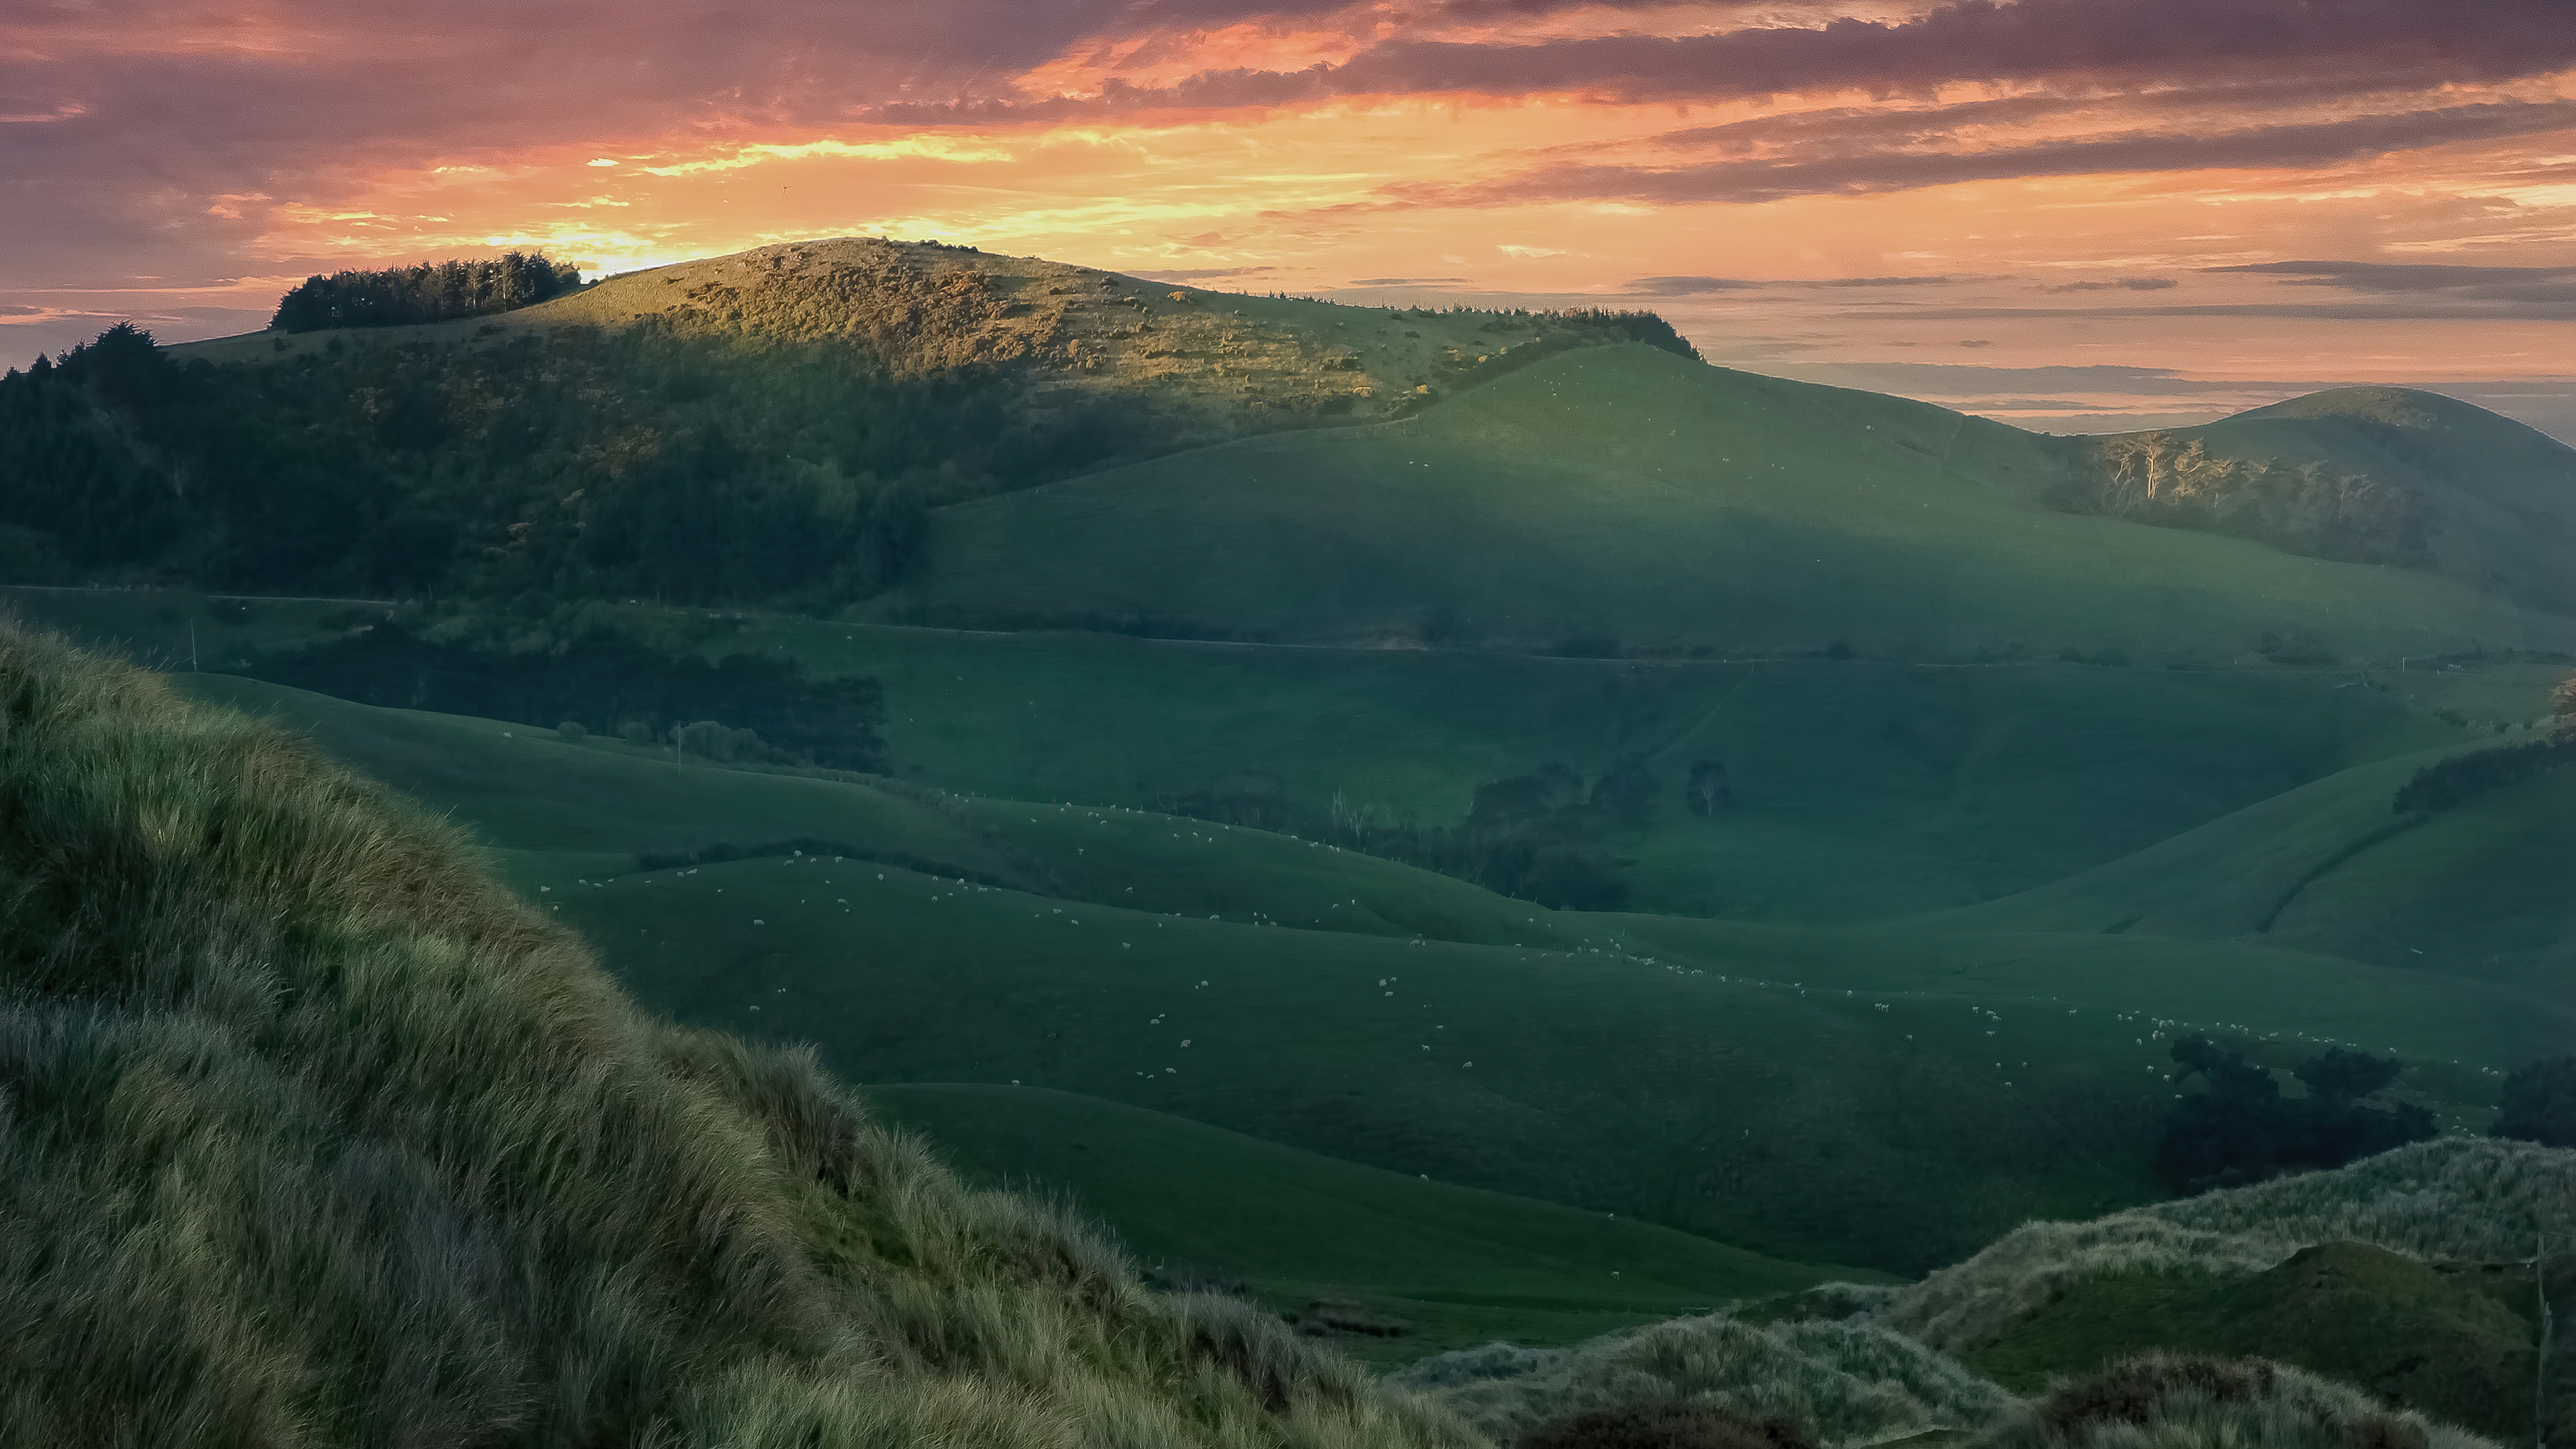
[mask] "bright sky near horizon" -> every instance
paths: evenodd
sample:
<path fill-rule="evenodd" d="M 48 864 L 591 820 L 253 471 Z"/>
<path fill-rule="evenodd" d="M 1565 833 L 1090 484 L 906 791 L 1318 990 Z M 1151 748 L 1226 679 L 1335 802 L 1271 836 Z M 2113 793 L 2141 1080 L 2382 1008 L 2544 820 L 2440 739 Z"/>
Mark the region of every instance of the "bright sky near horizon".
<path fill-rule="evenodd" d="M 532 246 L 607 272 L 815 235 L 933 238 L 1215 286 L 1365 300 L 1646 306 L 1670 316 L 1714 362 L 1918 396 L 2058 432 L 2197 420 L 2337 382 L 2428 385 L 2576 437 L 2576 0 L 1162 0 L 950 0 L 929 4 L 652 0 L 392 5 L 369 0 L 15 0 L 0 7 L 0 358 L 18 362 L 129 317 L 174 340 L 257 328 L 284 289 L 311 272 Z"/>

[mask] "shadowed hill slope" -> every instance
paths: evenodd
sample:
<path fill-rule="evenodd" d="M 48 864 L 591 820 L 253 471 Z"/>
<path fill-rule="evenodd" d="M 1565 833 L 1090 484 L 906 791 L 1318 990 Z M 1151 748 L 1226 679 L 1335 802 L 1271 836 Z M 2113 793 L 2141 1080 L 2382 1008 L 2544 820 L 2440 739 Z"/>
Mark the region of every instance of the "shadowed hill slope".
<path fill-rule="evenodd" d="M 2343 388 L 2307 395 L 2196 427 L 2107 436 L 2077 445 L 2075 471 L 2050 492 L 2053 505 L 2155 524 L 2235 535 L 2310 556 L 2427 571 L 2561 614 L 2576 611 L 2576 572 L 2569 569 L 2569 549 L 2576 544 L 2576 451 L 2525 425 L 2439 394 L 2398 388 Z"/>
<path fill-rule="evenodd" d="M 2344 1166 L 2135 1209 L 2087 1222 L 2035 1222 L 1889 1296 L 1879 1319 L 2021 1390 L 2139 1349 L 2259 1354 L 2335 1375 L 2383 1399 L 2463 1421 L 2506 1442 L 2566 1443 L 2572 1407 L 2561 1389 L 2572 1357 L 2564 1336 L 2541 1333 L 2542 1304 L 2562 1316 L 2576 1287 L 2576 1266 L 2559 1249 L 2576 1223 L 2576 1153 L 2525 1142 L 2452 1138 L 2416 1143 Z M 2534 1377 L 2545 1344 L 2545 1395 Z"/>
<path fill-rule="evenodd" d="M 2451 1126 L 2484 1122 L 2495 1070 L 2547 1054 L 2567 1035 L 2567 1015 L 2517 990 L 2257 946 L 2084 931 L 1805 930 L 1652 916 L 1549 911 L 1395 863 L 1274 833 L 1134 810 L 962 798 L 915 787 L 688 766 L 594 736 L 577 742 L 486 721 L 364 707 L 218 675 L 185 685 L 277 715 L 352 763 L 491 833 L 516 887 L 587 937 L 630 992 L 697 1025 L 813 1041 L 831 1068 L 868 1083 L 1024 1083 L 1175 1115 L 1351 1162 L 1661 1223 L 1782 1257 L 1920 1271 L 2034 1215 L 2085 1215 L 2156 1193 L 2144 1165 L 2170 1086 L 2172 1029 L 2345 1043 L 2404 1057 L 2407 1079 Z M 691 836 L 768 851 L 644 870 L 631 850 L 667 849 Z"/>
<path fill-rule="evenodd" d="M 1431 1445 L 1473 1441 L 1240 1304 L 1146 1292 L 1111 1248 L 1025 1200 L 966 1189 L 798 1055 L 659 1024 L 628 1003 L 574 940 L 504 893 L 452 829 L 240 714 L 186 704 L 155 679 L 8 626 L 0 636 L 0 1084 L 0 1442 L 247 1445 L 570 1444 Z"/>
<path fill-rule="evenodd" d="M 1383 1318 L 1373 1333 L 1366 1317 L 1337 1337 L 1366 1360 L 1401 1361 L 1507 1337 L 1519 1343 L 1574 1341 L 1614 1327 L 1869 1275 L 1861 1270 L 1787 1263 L 1636 1219 L 1473 1189 L 1302 1152 L 1178 1117 L 1075 1094 L 1024 1087 L 953 1083 L 873 1084 L 866 1098 L 891 1119 L 924 1133 L 957 1168 L 979 1182 L 1074 1192 L 1081 1207 L 1110 1224 L 1159 1278 L 1240 1282 L 1264 1303 L 1307 1318 L 1316 1302 L 1364 1305 Z"/>
<path fill-rule="evenodd" d="M 1403 422 L 1241 441 L 942 510 L 934 520 L 922 565 L 871 609 L 890 617 L 988 628 L 1056 624 L 1306 643 L 1459 641 L 1592 652 L 1815 652 L 1837 643 L 1866 654 L 1940 660 L 2108 653 L 2152 663 L 2393 656 L 2501 646 L 2560 650 L 2576 640 L 2576 621 L 2432 571 L 2300 556 L 2257 541 L 2075 514 L 2046 502 L 2071 467 L 2064 443 L 1923 404 L 1700 366 L 1640 346 L 1554 356 Z"/>
<path fill-rule="evenodd" d="M 2576 776 L 2562 768 L 2512 782 L 2435 813 L 2394 811 L 2396 793 L 2421 767 L 2496 747 L 2493 738 L 2476 746 L 2457 745 L 2358 764 L 2241 809 L 2140 851 L 2023 892 L 1918 919 L 1932 929 L 2091 931 L 2262 943 L 2422 972 L 2433 971 L 2512 985 L 2546 999 L 2569 1000 L 2568 964 L 2576 959 L 2576 916 L 2565 891 L 2566 864 L 2576 847 Z"/>
<path fill-rule="evenodd" d="M 21 583 L 170 582 L 265 592 L 471 597 L 526 609 L 568 598 L 783 604 L 821 612 L 880 590 L 905 570 L 918 543 L 922 509 L 1247 434 L 1396 416 L 1542 355 L 1636 338 L 1689 353 L 1672 328 L 1647 313 L 1411 312 L 1170 288 L 1078 267 L 930 245 L 844 240 L 799 244 L 635 273 L 513 312 L 420 325 L 256 334 L 166 349 L 124 323 L 56 359 L 0 374 L 0 579 Z"/>

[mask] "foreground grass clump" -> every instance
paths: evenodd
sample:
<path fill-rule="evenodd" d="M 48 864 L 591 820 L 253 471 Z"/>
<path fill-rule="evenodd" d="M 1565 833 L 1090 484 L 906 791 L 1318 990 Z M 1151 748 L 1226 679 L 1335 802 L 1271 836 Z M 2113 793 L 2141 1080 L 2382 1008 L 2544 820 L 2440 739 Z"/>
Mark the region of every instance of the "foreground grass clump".
<path fill-rule="evenodd" d="M 2388 1409 L 2361 1392 L 2269 1361 L 2152 1353 L 2111 1364 L 2097 1373 L 2057 1385 L 2045 1398 L 2008 1414 L 1979 1441 L 1981 1449 L 2198 1449 L 2241 1445 L 2275 1449 L 2492 1449 L 2493 1441 L 2404 1411 Z"/>
<path fill-rule="evenodd" d="M 1571 1349 L 1533 1350 L 1497 1344 L 1422 1360 L 1395 1379 L 1456 1410 L 1499 1443 L 1578 1444 L 1581 1434 L 1598 1428 L 1603 1446 L 1635 1416 L 1672 1409 L 1712 1410 L 1782 1443 L 1872 1444 L 1938 1429 L 1977 1429 L 1994 1422 L 2016 1401 L 2008 1393 L 1937 1352 L 1872 1323 L 1818 1320 L 1768 1326 L 1722 1315 L 1683 1318 L 1611 1335 Z"/>
<path fill-rule="evenodd" d="M 2186 1273 L 2215 1278 L 2251 1277 L 2284 1262 L 2303 1249 L 2337 1241 L 2366 1244 L 2419 1260 L 2509 1261 L 2528 1258 L 2543 1233 L 2562 1240 L 2576 1228 L 2576 1152 L 2505 1140 L 2448 1138 L 2408 1145 L 2333 1171 L 2314 1172 L 2116 1213 L 2087 1222 L 2036 1222 L 2014 1230 L 1974 1256 L 1895 1292 L 1885 1308 L 1884 1322 L 1938 1348 L 1957 1353 L 1992 1339 L 2087 1280 L 2142 1273 Z"/>
<path fill-rule="evenodd" d="M 153 677 L 0 622 L 0 1325 L 0 1444 L 198 1445 L 1447 1445 L 1474 1441 L 1440 1410 L 1391 1394 L 1237 1301 L 1146 1292 L 1117 1251 L 1045 1205 L 964 1187 L 917 1147 L 877 1125 L 804 1055 L 656 1023 L 615 990 L 575 940 L 506 894 L 455 830 L 240 714 L 185 704 Z"/>

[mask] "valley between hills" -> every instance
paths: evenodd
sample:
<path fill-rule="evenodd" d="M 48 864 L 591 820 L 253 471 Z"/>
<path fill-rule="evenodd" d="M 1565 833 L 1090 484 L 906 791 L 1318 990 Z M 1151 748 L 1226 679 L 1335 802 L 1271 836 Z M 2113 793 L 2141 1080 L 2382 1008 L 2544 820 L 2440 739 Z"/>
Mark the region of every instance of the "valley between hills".
<path fill-rule="evenodd" d="M 63 1244 L 111 1197 L 133 1231 L 80 1290 L 134 1308 L 207 1294 L 266 1324 L 300 1291 L 133 1249 L 185 1214 L 131 1184 L 199 1173 L 226 1252 L 329 1256 L 260 1240 L 261 1194 L 339 1193 L 341 1244 L 399 1219 L 462 1268 L 340 1268 L 304 1329 L 135 1328 L 130 1363 L 184 1344 L 208 1368 L 166 1401 L 340 1425 L 309 1442 L 372 1442 L 433 1401 L 505 1442 L 824 1442 L 1509 1444 L 1574 1410 L 1686 1399 L 1782 1416 L 1816 1446 L 2007 1441 L 2064 1380 L 2141 1349 L 2265 1357 L 2284 1377 L 2213 1402 L 2303 1403 L 2319 1444 L 2569 1441 L 2562 1361 L 2576 1150 L 2490 1135 L 2508 1081 L 2576 1041 L 2576 695 L 2576 448 L 2432 392 L 2345 388 L 2155 434 L 2056 438 L 1906 400 L 1714 368 L 1643 314 L 1440 312 L 1237 295 L 956 248 L 855 239 L 781 246 L 610 278 L 525 308 L 415 326 L 274 331 L 167 348 L 117 337 L 0 383 L 0 597 L 7 607 L 9 967 L 28 1032 L 6 1069 L 24 1175 L 85 1184 L 12 1210 Z M 2344 1165 L 2253 1153 L 2178 1179 L 2175 1123 L 2234 1092 L 2426 1125 Z M 463 1286 L 348 1368 L 330 1340 L 426 1276 Z M 531 1346 L 570 1333 L 609 1369 L 583 1382 Z M 450 1354 L 442 1388 L 391 1389 L 404 1353 Z M 756 1237 L 652 1225 L 657 1196 Z M 496 1266 L 587 1285 L 514 1299 Z M 2325 1059 L 2385 1068 L 2346 1104 Z M 224 1176 L 224 1132 L 262 1144 Z"/>

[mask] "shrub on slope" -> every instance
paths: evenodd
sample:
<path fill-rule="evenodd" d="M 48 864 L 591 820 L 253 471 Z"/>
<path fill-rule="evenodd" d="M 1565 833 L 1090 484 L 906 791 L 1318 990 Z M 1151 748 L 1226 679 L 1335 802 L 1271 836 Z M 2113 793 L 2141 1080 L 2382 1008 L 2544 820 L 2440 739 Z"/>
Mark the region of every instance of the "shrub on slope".
<path fill-rule="evenodd" d="M 2420 1259 L 2512 1260 L 2529 1257 L 2538 1236 L 2576 1234 L 2576 1153 L 2526 1143 L 2453 1138 L 2413 1144 L 2331 1171 L 2309 1173 L 2128 1210 L 2083 1223 L 2046 1222 L 2024 1225 L 1968 1259 L 1895 1292 L 1884 1311 L 1885 1322 L 1935 1347 L 1955 1352 L 1982 1342 L 2042 1307 L 2073 1282 L 2116 1274 L 2179 1271 L 2231 1277 L 2263 1272 L 2308 1246 L 2337 1241 L 2361 1242 Z"/>
<path fill-rule="evenodd" d="M 2156 1171 L 2175 1192 L 2188 1194 L 2265 1179 L 2286 1172 L 2331 1168 L 2436 1134 L 2432 1112 L 2418 1104 L 2370 1100 L 2396 1078 L 2401 1064 L 2336 1047 L 2293 1069 L 2308 1091 L 2302 1098 L 2285 1098 L 2270 1070 L 2197 1035 L 2174 1042 L 2170 1052 L 2187 1074 L 2199 1074 L 2208 1089 L 2179 1098 L 2171 1109 L 2155 1161 Z"/>
<path fill-rule="evenodd" d="M 2535 1142 L 2551 1147 L 2576 1148 L 2576 1056 L 2561 1056 L 2525 1065 L 2505 1076 L 2497 1116 L 2491 1130 L 2495 1137 Z"/>
<path fill-rule="evenodd" d="M 505 894 L 457 832 L 242 715 L 187 705 L 152 677 L 0 622 L 0 1443 L 105 1445 L 550 1444 L 1439 1445 L 1473 1441 L 1440 1411 L 1390 1394 L 1238 1302 L 1147 1293 L 1115 1251 L 1047 1207 L 964 1188 L 914 1146 L 876 1126 L 805 1057 L 655 1023 L 620 995 L 575 941 Z"/>

